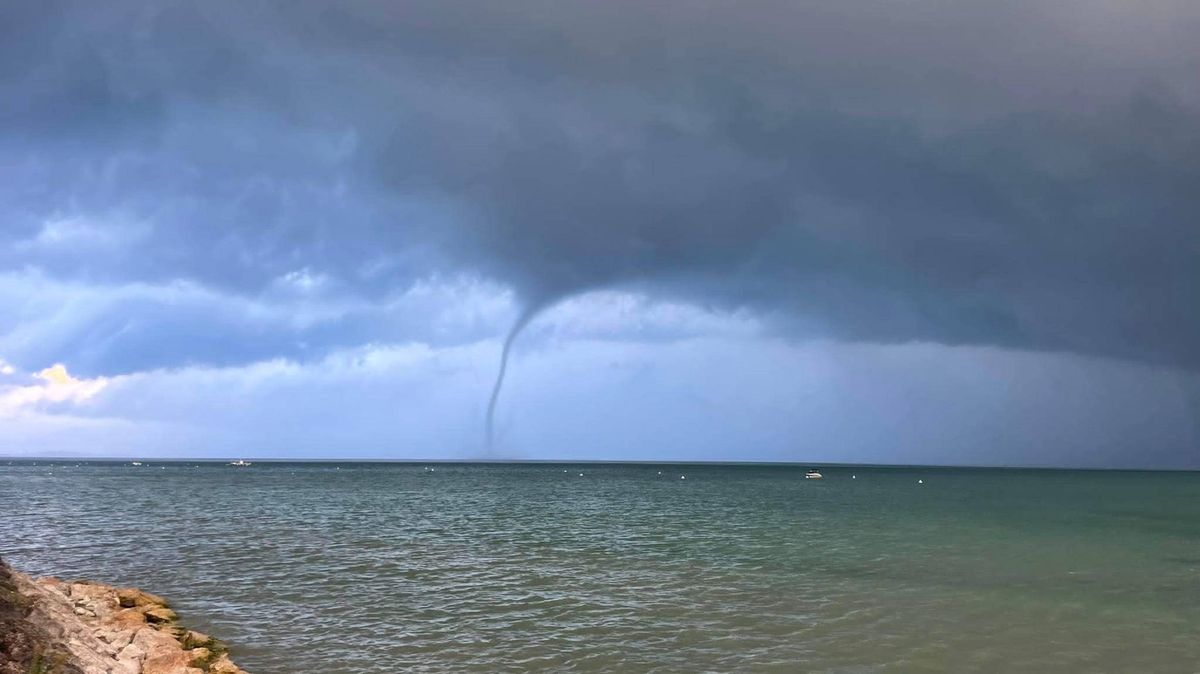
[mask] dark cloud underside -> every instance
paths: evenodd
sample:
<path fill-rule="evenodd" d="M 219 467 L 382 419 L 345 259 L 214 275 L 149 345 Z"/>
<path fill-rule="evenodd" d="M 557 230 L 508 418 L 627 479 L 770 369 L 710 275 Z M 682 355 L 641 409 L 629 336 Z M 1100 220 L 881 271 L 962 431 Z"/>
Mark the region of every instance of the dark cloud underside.
<path fill-rule="evenodd" d="M 531 306 L 597 287 L 636 286 L 701 302 L 758 309 L 790 333 L 882 342 L 917 340 L 1073 351 L 1196 369 L 1200 364 L 1200 40 L 1200 7 L 1193 3 L 956 3 L 923 1 L 898 3 L 734 3 L 678 2 L 10 3 L 0 10 L 0 232 L 13 241 L 34 243 L 48 220 L 84 217 L 129 242 L 115 247 L 22 244 L 0 250 L 0 264 L 13 269 L 33 264 L 58 277 L 119 282 L 185 278 L 255 296 L 299 268 L 326 275 L 348 294 L 373 297 L 432 273 L 477 275 L 509 285 Z"/>

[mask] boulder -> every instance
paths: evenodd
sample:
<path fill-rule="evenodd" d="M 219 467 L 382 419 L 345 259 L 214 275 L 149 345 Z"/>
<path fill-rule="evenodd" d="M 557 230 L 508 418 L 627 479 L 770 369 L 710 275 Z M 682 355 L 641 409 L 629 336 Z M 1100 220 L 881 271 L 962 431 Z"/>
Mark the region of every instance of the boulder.
<path fill-rule="evenodd" d="M 214 643 L 214 639 L 209 635 L 199 632 L 191 630 L 181 630 L 181 634 L 176 636 L 184 649 L 207 648 L 211 647 Z"/>
<path fill-rule="evenodd" d="M 219 659 L 210 666 L 208 670 L 209 674 L 248 674 L 232 662 L 227 655 L 222 655 Z"/>
<path fill-rule="evenodd" d="M 171 609 L 163 607 L 147 609 L 144 613 L 146 620 L 151 623 L 170 623 L 177 620 L 177 614 Z"/>
<path fill-rule="evenodd" d="M 205 674 L 203 669 L 191 667 L 192 658 L 184 651 L 176 649 L 164 649 L 160 652 L 147 657 L 142 663 L 142 674 Z"/>
<path fill-rule="evenodd" d="M 158 607 L 164 607 L 169 606 L 168 602 L 163 598 L 136 588 L 121 588 L 116 590 L 117 596 L 120 606 L 128 608 L 145 606 Z"/>
<path fill-rule="evenodd" d="M 228 659 L 222 644 L 208 635 L 186 629 L 178 624 L 176 614 L 161 597 L 132 588 L 118 588 L 91 582 L 65 582 L 55 579 L 36 580 L 6 568 L 0 561 L 0 674 L 28 674 L 35 653 L 53 654 L 54 660 L 51 665 L 55 674 L 246 674 Z"/>
<path fill-rule="evenodd" d="M 136 609 L 124 609 L 115 613 L 110 619 L 118 629 L 135 631 L 148 622 L 146 616 L 143 612 Z"/>

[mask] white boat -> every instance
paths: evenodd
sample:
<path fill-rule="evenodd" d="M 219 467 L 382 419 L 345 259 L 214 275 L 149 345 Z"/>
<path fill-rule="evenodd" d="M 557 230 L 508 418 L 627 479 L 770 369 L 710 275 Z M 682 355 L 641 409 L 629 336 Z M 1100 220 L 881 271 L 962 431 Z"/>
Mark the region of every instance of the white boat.
<path fill-rule="evenodd" d="M 142 466 L 143 464 L 142 462 L 138 461 L 135 461 L 131 462 L 132 467 L 133 466 Z"/>
<path fill-rule="evenodd" d="M 239 467 L 247 467 L 252 465 L 252 463 L 241 459 L 239 459 L 229 463 L 230 466 Z"/>
<path fill-rule="evenodd" d="M 815 470 L 810 470 L 806 472 L 805 477 L 807 479 L 820 479 L 824 477 L 819 471 Z"/>

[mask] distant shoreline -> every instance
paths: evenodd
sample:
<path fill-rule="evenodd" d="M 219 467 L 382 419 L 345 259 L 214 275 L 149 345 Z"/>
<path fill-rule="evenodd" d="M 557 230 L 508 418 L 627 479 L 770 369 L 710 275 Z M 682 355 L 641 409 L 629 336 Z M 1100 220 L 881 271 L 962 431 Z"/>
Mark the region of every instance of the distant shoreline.
<path fill-rule="evenodd" d="M 623 466 L 668 466 L 793 468 L 801 471 L 816 467 L 824 469 L 889 470 L 919 469 L 925 470 L 1055 471 L 1109 472 L 1120 473 L 1199 473 L 1200 468 L 1110 467 L 1087 467 L 1026 465 L 887 464 L 822 462 L 698 461 L 618 460 L 502 459 L 405 459 L 267 458 L 245 457 L 211 458 L 151 458 L 135 456 L 125 457 L 56 457 L 0 456 L 1 462 L 26 464 L 42 462 L 57 464 L 76 463 L 99 464 L 120 464 L 138 461 L 148 465 L 203 464 L 226 464 L 241 458 L 256 464 L 291 465 L 323 464 L 336 465 L 469 465 Z"/>

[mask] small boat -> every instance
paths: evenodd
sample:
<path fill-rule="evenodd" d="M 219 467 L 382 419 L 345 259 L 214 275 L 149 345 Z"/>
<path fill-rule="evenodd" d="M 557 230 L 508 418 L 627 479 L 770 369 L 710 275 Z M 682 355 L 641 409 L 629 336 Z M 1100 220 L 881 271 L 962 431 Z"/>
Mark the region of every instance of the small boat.
<path fill-rule="evenodd" d="M 239 467 L 247 467 L 252 465 L 252 463 L 241 459 L 239 459 L 229 463 L 230 466 Z"/>
<path fill-rule="evenodd" d="M 806 472 L 805 477 L 807 479 L 820 479 L 824 477 L 819 471 L 810 469 Z"/>
<path fill-rule="evenodd" d="M 133 466 L 142 466 L 143 464 L 142 462 L 138 461 L 135 461 L 131 462 L 132 467 Z"/>

